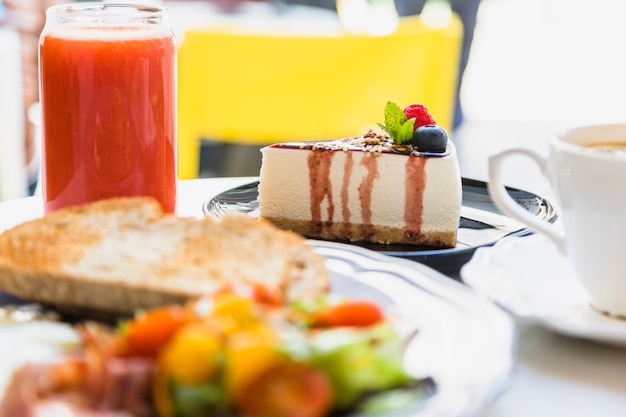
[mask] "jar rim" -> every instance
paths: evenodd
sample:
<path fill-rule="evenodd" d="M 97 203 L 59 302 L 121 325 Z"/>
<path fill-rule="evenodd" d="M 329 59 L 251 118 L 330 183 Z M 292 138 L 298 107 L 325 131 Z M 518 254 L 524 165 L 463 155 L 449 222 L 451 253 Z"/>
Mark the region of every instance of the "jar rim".
<path fill-rule="evenodd" d="M 51 6 L 46 9 L 46 13 L 52 16 L 59 17 L 66 17 L 81 20 L 88 20 L 106 17 L 114 19 L 117 18 L 126 18 L 130 17 L 135 18 L 150 18 L 162 16 L 166 11 L 164 7 L 153 5 L 126 3 L 92 2 L 79 3 L 62 4 Z"/>
<path fill-rule="evenodd" d="M 57 24 L 70 24 L 94 28 L 119 25 L 124 26 L 130 25 L 137 26 L 149 26 L 166 24 L 168 19 L 167 9 L 161 6 L 129 3 L 89 2 L 79 3 L 63 4 L 52 6 L 46 9 L 46 24 L 56 25 Z"/>

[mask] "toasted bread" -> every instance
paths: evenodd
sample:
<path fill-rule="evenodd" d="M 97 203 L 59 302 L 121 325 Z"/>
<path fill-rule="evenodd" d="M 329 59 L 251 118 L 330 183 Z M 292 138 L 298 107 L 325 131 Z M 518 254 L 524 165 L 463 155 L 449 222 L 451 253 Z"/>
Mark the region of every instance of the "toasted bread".
<path fill-rule="evenodd" d="M 232 215 L 221 220 L 185 218 L 164 214 L 159 204 L 151 198 L 136 197 L 110 199 L 57 211 L 35 220 L 21 224 L 0 234 L 0 290 L 31 300 L 53 305 L 131 315 L 134 311 L 177 302 L 208 293 L 228 283 L 259 283 L 282 290 L 286 299 L 309 297 L 325 293 L 329 287 L 329 275 L 322 258 L 298 235 L 280 230 L 269 223 L 242 216 Z"/>

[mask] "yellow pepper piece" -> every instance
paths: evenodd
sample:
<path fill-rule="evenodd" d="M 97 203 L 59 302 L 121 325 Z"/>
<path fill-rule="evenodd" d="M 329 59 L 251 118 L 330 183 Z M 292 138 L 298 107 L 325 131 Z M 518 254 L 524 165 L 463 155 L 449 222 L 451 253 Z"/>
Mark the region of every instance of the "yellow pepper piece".
<path fill-rule="evenodd" d="M 153 400 L 158 417 L 173 417 L 173 407 L 172 400 L 169 394 L 168 385 L 169 381 L 169 377 L 164 370 L 157 367 L 152 383 L 152 388 Z"/>
<path fill-rule="evenodd" d="M 244 389 L 264 372 L 282 361 L 282 356 L 278 348 L 279 344 L 278 334 L 268 325 L 260 322 L 255 325 L 230 335 L 225 350 L 225 390 L 227 397 L 231 399 L 240 397 Z"/>
<path fill-rule="evenodd" d="M 254 301 L 249 298 L 233 293 L 229 293 L 218 296 L 214 300 L 211 316 L 226 316 L 231 317 L 241 323 L 245 323 L 249 321 L 258 319 L 258 315 L 256 311 L 256 307 Z"/>
<path fill-rule="evenodd" d="M 155 376 L 153 384 L 153 394 L 158 415 L 162 417 L 169 417 L 173 415 L 172 403 L 168 388 L 170 381 L 188 385 L 198 385 L 208 382 L 217 375 L 219 358 L 222 352 L 222 342 L 221 337 L 206 326 L 199 322 L 194 322 L 184 326 L 162 350 L 157 358 Z"/>
<path fill-rule="evenodd" d="M 188 385 L 196 385 L 208 382 L 214 377 L 217 371 L 217 362 L 221 353 L 222 345 L 220 336 L 211 331 L 201 323 L 191 323 L 181 329 L 160 353 L 156 366 L 162 369 L 177 382 Z"/>

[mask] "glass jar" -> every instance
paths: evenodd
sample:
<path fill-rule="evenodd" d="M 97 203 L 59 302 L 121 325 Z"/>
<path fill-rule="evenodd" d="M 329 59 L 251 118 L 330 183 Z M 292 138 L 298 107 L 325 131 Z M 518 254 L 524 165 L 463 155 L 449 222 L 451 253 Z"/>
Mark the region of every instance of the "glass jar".
<path fill-rule="evenodd" d="M 160 7 L 131 4 L 95 3 L 89 2 L 55 6 L 46 9 L 46 22 L 39 41 L 39 73 L 42 120 L 42 188 L 45 211 L 49 212 L 64 207 L 113 197 L 148 196 L 156 198 L 167 212 L 174 212 L 176 204 L 177 154 L 176 131 L 176 47 L 166 10 Z"/>

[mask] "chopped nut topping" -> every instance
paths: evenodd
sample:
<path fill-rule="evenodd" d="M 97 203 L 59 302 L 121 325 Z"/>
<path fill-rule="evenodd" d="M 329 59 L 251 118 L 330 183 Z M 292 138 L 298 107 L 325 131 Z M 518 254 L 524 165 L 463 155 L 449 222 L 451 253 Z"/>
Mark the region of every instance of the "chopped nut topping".
<path fill-rule="evenodd" d="M 391 137 L 385 133 L 379 133 L 373 129 L 369 129 L 361 136 L 348 137 L 334 140 L 322 141 L 299 142 L 285 143 L 273 145 L 279 147 L 288 148 L 309 149 L 312 151 L 338 150 L 348 153 L 354 151 L 361 151 L 370 153 L 376 156 L 380 156 L 384 153 L 397 153 L 409 156 L 421 156 L 420 152 L 409 144 L 400 145 L 396 145 Z"/>

